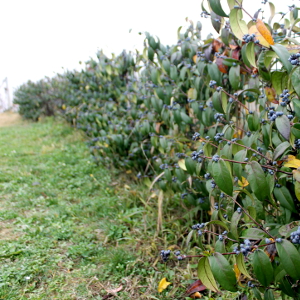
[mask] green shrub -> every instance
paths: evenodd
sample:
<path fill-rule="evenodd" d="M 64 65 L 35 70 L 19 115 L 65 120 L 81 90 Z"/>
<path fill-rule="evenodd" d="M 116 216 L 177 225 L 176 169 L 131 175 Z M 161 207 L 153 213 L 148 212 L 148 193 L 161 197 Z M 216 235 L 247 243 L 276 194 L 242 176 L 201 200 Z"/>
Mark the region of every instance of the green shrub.
<path fill-rule="evenodd" d="M 300 180 L 299 172 L 300 124 L 299 54 L 295 50 L 290 54 L 288 48 L 300 45 L 296 38 L 291 38 L 291 33 L 297 34 L 300 30 L 296 25 L 298 21 L 298 8 L 291 7 L 289 17 L 285 14 L 279 23 L 273 21 L 275 6 L 270 2 L 271 16 L 267 24 L 262 23 L 259 13 L 247 24 L 243 18 L 244 9 L 233 1 L 228 1 L 230 12 L 229 16 L 223 11 L 220 1 L 210 0 L 210 10 L 201 14 L 211 18 L 214 29 L 220 34 L 220 38 L 201 40 L 201 23 L 193 24 L 183 33 L 178 32 L 178 44 L 171 46 L 166 46 L 146 32 L 145 48 L 142 54 L 133 55 L 126 53 L 109 58 L 99 51 L 97 61 L 90 60 L 82 72 L 69 72 L 63 75 L 67 91 L 65 116 L 69 122 L 85 131 L 89 139 L 88 143 L 95 160 L 127 170 L 139 172 L 137 177 L 156 190 L 158 194 L 186 207 L 195 207 L 202 213 L 186 239 L 191 240 L 194 230 L 198 237 L 198 254 L 179 253 L 171 254 L 167 249 L 160 252 L 164 262 L 171 256 L 180 260 L 199 256 L 198 276 L 207 289 L 214 291 L 223 290 L 234 292 L 239 291 L 257 298 L 273 299 L 273 291 L 299 300 L 300 260 L 299 248 L 300 238 L 299 220 Z"/>
<path fill-rule="evenodd" d="M 14 103 L 19 105 L 19 113 L 26 119 L 30 119 L 36 121 L 42 116 L 53 116 L 57 111 L 61 111 L 63 104 L 63 91 L 66 84 L 61 76 L 58 76 L 54 78 L 46 78 L 39 81 L 35 83 L 30 81 L 22 85 L 15 91 L 14 96 Z"/>

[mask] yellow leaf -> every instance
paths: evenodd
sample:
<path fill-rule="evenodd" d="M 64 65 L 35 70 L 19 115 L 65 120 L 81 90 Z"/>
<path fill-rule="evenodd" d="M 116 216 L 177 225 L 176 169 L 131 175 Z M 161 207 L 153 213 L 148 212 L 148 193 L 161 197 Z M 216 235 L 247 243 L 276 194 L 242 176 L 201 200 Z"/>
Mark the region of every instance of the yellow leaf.
<path fill-rule="evenodd" d="M 298 182 L 300 182 L 300 168 L 295 169 L 297 170 L 293 170 L 292 174 L 293 172 L 293 178 Z"/>
<path fill-rule="evenodd" d="M 271 102 L 275 104 L 278 104 L 279 103 L 277 99 L 276 98 L 276 92 L 274 88 L 270 87 L 265 87 L 265 93 L 267 97 L 267 99 Z"/>
<path fill-rule="evenodd" d="M 193 58 L 194 63 L 197 63 L 197 55 L 194 55 Z"/>
<path fill-rule="evenodd" d="M 172 282 L 167 282 L 166 278 L 163 278 L 159 283 L 158 288 L 158 292 L 160 293 L 168 287 L 171 283 Z"/>
<path fill-rule="evenodd" d="M 180 159 L 178 162 L 179 167 L 184 170 L 186 171 L 187 169 L 185 164 L 185 160 L 184 159 Z"/>
<path fill-rule="evenodd" d="M 262 20 L 258 19 L 256 23 L 256 26 L 258 30 L 260 33 L 264 38 L 270 45 L 274 45 L 274 41 L 272 36 L 271 33 Z"/>
<path fill-rule="evenodd" d="M 64 110 L 66 109 L 66 105 L 64 103 L 62 106 L 63 111 Z"/>
<path fill-rule="evenodd" d="M 245 287 L 241 282 L 242 279 L 241 272 L 238 267 L 237 264 L 234 264 L 234 269 L 235 275 L 239 285 L 242 287 Z"/>
<path fill-rule="evenodd" d="M 249 184 L 249 183 L 246 178 L 242 177 L 242 181 L 238 180 L 238 182 L 239 186 L 244 187 L 248 186 Z"/>
<path fill-rule="evenodd" d="M 237 281 L 239 281 L 239 280 L 241 273 L 237 265 L 238 264 L 234 264 L 234 270 Z"/>
<path fill-rule="evenodd" d="M 202 298 L 202 294 L 201 294 L 198 292 L 195 293 L 189 296 L 190 298 L 194 299 L 198 299 Z"/>
<path fill-rule="evenodd" d="M 132 170 L 128 170 L 127 169 L 126 174 L 131 174 L 132 172 Z"/>
<path fill-rule="evenodd" d="M 240 130 L 239 130 L 233 134 L 233 137 L 236 138 L 240 137 L 242 135 L 242 131 Z"/>
<path fill-rule="evenodd" d="M 296 169 L 300 167 L 300 160 L 296 159 L 295 156 L 289 155 L 286 163 L 284 163 L 284 166 L 287 167 L 292 168 L 296 168 Z"/>
<path fill-rule="evenodd" d="M 249 28 L 249 34 L 252 35 L 250 34 L 255 34 L 255 38 L 260 41 L 259 42 L 260 44 L 266 47 L 269 47 L 270 45 L 260 33 L 255 25 L 254 25 Z"/>
<path fill-rule="evenodd" d="M 130 189 L 130 185 L 129 187 L 126 183 L 124 186 L 124 188 L 129 190 Z"/>

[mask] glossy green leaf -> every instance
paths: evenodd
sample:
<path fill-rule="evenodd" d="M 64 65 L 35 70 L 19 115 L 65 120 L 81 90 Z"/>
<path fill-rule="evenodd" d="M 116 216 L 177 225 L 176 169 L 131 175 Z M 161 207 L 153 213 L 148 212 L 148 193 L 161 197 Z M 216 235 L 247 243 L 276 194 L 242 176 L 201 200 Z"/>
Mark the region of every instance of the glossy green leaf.
<path fill-rule="evenodd" d="M 230 227 L 230 231 L 234 238 L 237 240 L 239 239 L 238 230 L 238 226 L 240 219 L 242 215 L 242 213 L 237 213 L 239 212 L 235 211 L 232 216 L 231 221 Z"/>
<path fill-rule="evenodd" d="M 246 171 L 248 175 L 247 179 L 249 183 L 252 190 L 257 198 L 258 199 L 262 201 L 268 196 L 268 191 L 269 191 L 267 182 L 265 176 L 264 172 L 261 167 L 259 163 L 255 161 L 251 161 L 250 163 L 246 165 Z"/>
<path fill-rule="evenodd" d="M 237 66 L 231 67 L 229 73 L 229 79 L 230 83 L 235 91 L 236 90 L 239 88 L 240 80 L 240 67 L 238 64 Z"/>
<path fill-rule="evenodd" d="M 214 277 L 210 266 L 208 257 L 203 257 L 199 260 L 198 267 L 198 277 L 207 288 L 215 292 L 219 291 L 218 290 L 217 284 Z"/>
<path fill-rule="evenodd" d="M 295 138 L 299 139 L 300 137 L 300 123 L 296 123 L 291 129 L 292 134 L 296 137 Z"/>
<path fill-rule="evenodd" d="M 287 140 L 289 140 L 290 136 L 291 127 L 290 124 L 290 120 L 286 117 L 288 116 L 284 115 L 280 117 L 277 117 L 275 121 L 276 125 L 277 128 L 281 135 Z"/>
<path fill-rule="evenodd" d="M 275 71 L 271 73 L 272 75 L 271 77 L 272 85 L 275 89 L 277 94 L 281 94 L 284 88 L 285 89 L 287 85 L 287 83 L 288 77 L 286 71 Z"/>
<path fill-rule="evenodd" d="M 196 162 L 191 159 L 193 158 L 189 157 L 185 159 L 185 164 L 187 171 L 190 175 L 193 175 L 196 170 Z"/>
<path fill-rule="evenodd" d="M 229 263 L 227 259 L 221 254 L 217 252 L 212 255 L 211 257 L 210 255 L 209 260 L 212 272 L 215 278 L 220 285 L 226 290 L 233 292 L 237 291 L 235 274 L 232 267 Z"/>
<path fill-rule="evenodd" d="M 261 294 L 259 290 L 257 289 L 259 288 L 254 287 L 252 290 L 254 295 L 257 299 L 258 300 L 262 300 Z"/>
<path fill-rule="evenodd" d="M 282 292 L 291 297 L 296 298 L 298 293 L 292 287 L 293 284 L 288 279 L 288 278 L 284 276 L 284 277 L 281 278 L 279 282 L 279 287 L 282 291 Z"/>
<path fill-rule="evenodd" d="M 300 118 L 300 104 L 298 99 L 293 99 L 292 102 L 294 106 L 295 115 L 299 118 Z"/>
<path fill-rule="evenodd" d="M 289 52 L 288 51 L 285 46 L 278 44 L 274 44 L 276 45 L 271 45 L 272 49 L 275 51 L 279 58 L 279 59 L 285 68 L 288 72 L 291 72 L 292 68 L 292 66 L 290 62 L 288 60 L 290 56 Z"/>
<path fill-rule="evenodd" d="M 255 54 L 255 47 L 254 42 L 249 42 L 246 47 L 246 55 L 248 60 L 253 67 L 256 67 Z"/>
<path fill-rule="evenodd" d="M 284 239 L 283 238 L 282 243 L 280 243 L 276 242 L 276 247 L 278 254 L 278 255 L 283 266 L 288 275 L 297 280 L 299 280 L 300 278 L 300 253 L 292 243 Z"/>
<path fill-rule="evenodd" d="M 217 32 L 219 33 L 222 26 L 223 20 L 224 19 L 220 16 L 216 14 L 215 14 L 212 10 L 210 14 L 211 16 L 211 22 L 213 26 L 216 31 Z"/>
<path fill-rule="evenodd" d="M 233 8 L 230 13 L 229 18 L 230 23 L 233 34 L 240 40 L 242 40 L 242 37 L 246 34 L 248 34 L 248 28 L 246 23 L 243 19 L 243 15 L 242 10 L 237 8 Z"/>
<path fill-rule="evenodd" d="M 223 241 L 219 240 L 217 240 L 215 244 L 215 251 L 221 253 L 225 253 L 226 251 L 224 239 Z"/>
<path fill-rule="evenodd" d="M 291 77 L 291 81 L 294 89 L 298 96 L 299 98 L 300 96 L 300 68 L 298 67 L 296 67 L 292 72 Z"/>
<path fill-rule="evenodd" d="M 268 287 L 269 285 L 273 280 L 274 274 L 272 265 L 269 258 L 266 254 L 266 253 L 259 249 L 254 252 L 252 256 L 252 260 L 253 270 L 255 275 L 258 280 L 263 286 Z"/>
<path fill-rule="evenodd" d="M 224 113 L 223 107 L 222 106 L 221 93 L 216 91 L 215 91 L 212 96 L 212 101 L 213 105 L 217 112 Z"/>
<path fill-rule="evenodd" d="M 251 279 L 252 278 L 250 274 L 248 273 L 245 263 L 245 256 L 241 253 L 239 253 L 236 258 L 236 261 L 238 268 L 242 274 Z"/>
<path fill-rule="evenodd" d="M 210 76 L 212 80 L 216 81 L 219 86 L 221 85 L 221 73 L 218 68 L 216 64 L 209 64 L 207 65 L 209 76 Z"/>
<path fill-rule="evenodd" d="M 246 52 L 247 44 L 244 44 L 242 47 L 241 51 L 242 57 L 242 59 L 244 63 L 247 67 L 251 68 L 252 66 L 249 60 L 248 59 Z"/>
<path fill-rule="evenodd" d="M 264 300 L 275 300 L 273 292 L 271 289 L 266 289 L 264 293 Z"/>
<path fill-rule="evenodd" d="M 213 162 L 212 167 L 212 174 L 215 181 L 218 187 L 225 193 L 231 196 L 232 196 L 233 190 L 233 181 L 231 173 L 227 166 L 227 164 L 221 159 L 217 162 Z"/>
<path fill-rule="evenodd" d="M 213 220 L 209 222 L 208 221 L 207 225 L 217 225 L 222 227 L 227 231 L 229 231 L 228 226 L 223 222 L 219 220 Z"/>
<path fill-rule="evenodd" d="M 149 60 L 153 61 L 155 52 L 154 51 L 151 47 L 148 47 L 148 56 Z"/>
<path fill-rule="evenodd" d="M 291 146 L 289 142 L 286 141 L 278 145 L 274 151 L 273 158 L 273 160 L 276 160 L 278 158 Z M 300 129 L 299 130 L 299 139 L 300 137 Z M 299 126 L 300 127 L 300 123 Z"/>
<path fill-rule="evenodd" d="M 280 188 L 274 188 L 274 195 L 277 201 L 279 201 L 281 206 L 293 212 L 297 212 L 296 211 L 293 199 L 289 191 L 285 186 L 281 186 Z"/>
<path fill-rule="evenodd" d="M 242 233 L 241 238 L 245 238 L 249 239 L 258 240 L 262 239 L 266 237 L 266 233 L 262 230 L 257 228 L 251 228 L 244 230 Z"/>
<path fill-rule="evenodd" d="M 213 11 L 215 13 L 220 16 L 224 17 L 228 17 L 228 15 L 224 12 L 220 2 L 219 0 L 208 0 L 211 8 Z"/>

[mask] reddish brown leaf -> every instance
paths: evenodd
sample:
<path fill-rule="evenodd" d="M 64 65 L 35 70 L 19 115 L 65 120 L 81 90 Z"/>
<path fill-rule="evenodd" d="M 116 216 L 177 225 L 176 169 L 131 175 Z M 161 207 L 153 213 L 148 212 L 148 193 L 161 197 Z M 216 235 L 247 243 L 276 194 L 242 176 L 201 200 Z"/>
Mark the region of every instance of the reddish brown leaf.
<path fill-rule="evenodd" d="M 228 70 L 228 66 L 225 66 L 223 63 L 223 58 L 218 57 L 215 62 L 219 69 L 222 73 L 226 74 Z"/>
<path fill-rule="evenodd" d="M 185 294 L 189 296 L 198 292 L 200 292 L 207 289 L 206 286 L 203 285 L 201 280 L 197 280 L 192 284 L 190 285 Z"/>
<path fill-rule="evenodd" d="M 213 51 L 215 52 L 219 52 L 219 49 L 223 47 L 224 45 L 220 40 L 216 39 L 214 39 L 212 43 Z"/>
<path fill-rule="evenodd" d="M 241 51 L 240 47 L 237 48 L 232 51 L 232 53 L 231 57 L 234 59 L 235 59 L 239 60 L 240 56 L 240 49 Z"/>

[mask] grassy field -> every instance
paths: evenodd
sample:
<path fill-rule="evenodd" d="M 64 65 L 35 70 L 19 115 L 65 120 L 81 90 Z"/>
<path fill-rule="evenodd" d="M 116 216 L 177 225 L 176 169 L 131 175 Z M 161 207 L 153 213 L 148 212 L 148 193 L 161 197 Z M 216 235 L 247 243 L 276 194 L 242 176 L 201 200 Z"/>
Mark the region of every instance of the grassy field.
<path fill-rule="evenodd" d="M 151 198 L 147 193 L 130 188 L 120 176 L 92 162 L 81 133 L 64 124 L 48 120 L 40 123 L 22 123 L 0 128 L 0 259 L 0 299 L 147 299 L 184 299 L 183 292 L 191 280 L 192 272 L 190 266 L 177 272 L 178 263 L 172 261 L 168 267 L 159 262 L 159 250 L 168 245 L 168 240 L 176 241 L 182 237 L 176 236 L 177 220 L 171 220 L 169 228 L 164 227 L 163 231 L 168 232 L 163 239 L 156 234 L 156 210 L 153 204 L 158 201 L 155 197 Z M 164 276 L 174 284 L 162 293 L 157 293 L 157 285 Z"/>

